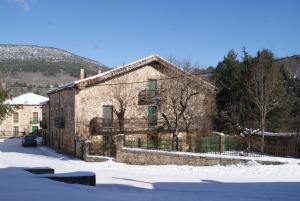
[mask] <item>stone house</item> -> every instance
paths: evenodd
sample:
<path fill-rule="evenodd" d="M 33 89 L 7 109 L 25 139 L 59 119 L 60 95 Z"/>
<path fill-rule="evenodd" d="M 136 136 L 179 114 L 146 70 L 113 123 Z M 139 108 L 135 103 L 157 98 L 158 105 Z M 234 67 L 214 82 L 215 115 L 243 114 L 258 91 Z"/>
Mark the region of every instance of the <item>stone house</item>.
<path fill-rule="evenodd" d="M 7 100 L 3 103 L 13 105 L 18 107 L 14 112 L 1 122 L 0 127 L 0 136 L 17 136 L 20 134 L 26 134 L 34 131 L 40 128 L 40 121 L 42 118 L 42 103 L 49 100 L 47 97 L 42 96 L 32 93 L 27 93 L 17 97 Z"/>
<path fill-rule="evenodd" d="M 90 140 L 93 142 L 100 142 L 100 144 L 95 143 L 92 149 L 95 153 L 103 146 L 102 142 L 111 140 L 110 135 L 122 132 L 128 135 L 140 135 L 142 136 L 155 135 L 163 131 L 163 117 L 158 111 L 157 102 L 163 94 L 158 92 L 160 87 L 164 81 L 172 77 L 186 76 L 188 80 L 193 80 L 194 86 L 201 87 L 202 91 L 195 100 L 200 106 L 199 110 L 195 109 L 194 113 L 205 114 L 206 103 L 205 101 L 208 93 L 214 93 L 215 87 L 211 84 L 194 75 L 185 72 L 166 60 L 156 55 L 154 55 L 126 65 L 86 78 L 83 77 L 84 73 L 82 70 L 80 80 L 75 81 L 61 86 L 48 92 L 49 100 L 49 104 L 44 106 L 45 110 L 49 110 L 48 123 L 45 136 L 47 145 L 68 154 L 81 157 L 82 153 L 82 143 L 86 140 Z"/>

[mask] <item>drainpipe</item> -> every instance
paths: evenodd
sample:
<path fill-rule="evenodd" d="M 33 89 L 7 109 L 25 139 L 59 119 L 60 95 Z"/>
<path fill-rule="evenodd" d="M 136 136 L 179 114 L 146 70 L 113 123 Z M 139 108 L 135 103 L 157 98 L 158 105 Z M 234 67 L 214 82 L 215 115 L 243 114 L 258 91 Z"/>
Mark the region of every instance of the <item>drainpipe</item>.
<path fill-rule="evenodd" d="M 76 92 L 74 88 L 72 88 L 72 89 L 74 93 L 74 116 L 73 114 L 74 118 L 74 129 L 73 133 L 74 149 L 74 155 L 76 158 L 77 153 L 76 146 L 77 146 L 76 142 L 77 143 L 76 126 L 77 128 L 76 117 Z"/>

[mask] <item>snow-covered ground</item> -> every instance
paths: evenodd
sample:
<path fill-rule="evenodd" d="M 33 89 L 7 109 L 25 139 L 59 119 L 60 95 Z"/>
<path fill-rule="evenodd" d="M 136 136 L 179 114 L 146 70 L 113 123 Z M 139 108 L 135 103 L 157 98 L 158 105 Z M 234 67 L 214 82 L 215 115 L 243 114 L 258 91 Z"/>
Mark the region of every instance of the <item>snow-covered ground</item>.
<path fill-rule="evenodd" d="M 141 201 L 148 200 L 163 201 L 170 200 L 174 201 L 181 200 L 209 201 L 216 200 L 220 201 L 249 200 L 276 200 L 281 201 L 300 200 L 300 165 L 294 160 L 289 164 L 273 166 L 267 166 L 259 165 L 253 162 L 246 165 L 230 166 L 196 167 L 167 165 L 169 166 L 136 166 L 117 163 L 110 161 L 99 163 L 88 163 L 59 154 L 48 148 L 43 146 L 36 148 L 23 148 L 19 139 L 0 139 L 0 201 L 20 201 L 24 200 L 37 201 L 69 200 L 76 201 L 82 200 L 87 201 L 97 200 L 114 201 L 118 200 L 123 201 L 131 200 Z M 94 187 L 72 184 L 66 184 L 39 177 L 24 171 L 20 167 L 49 167 L 54 168 L 57 173 L 63 173 L 81 171 L 88 171 L 95 172 L 97 176 L 97 185 Z"/>

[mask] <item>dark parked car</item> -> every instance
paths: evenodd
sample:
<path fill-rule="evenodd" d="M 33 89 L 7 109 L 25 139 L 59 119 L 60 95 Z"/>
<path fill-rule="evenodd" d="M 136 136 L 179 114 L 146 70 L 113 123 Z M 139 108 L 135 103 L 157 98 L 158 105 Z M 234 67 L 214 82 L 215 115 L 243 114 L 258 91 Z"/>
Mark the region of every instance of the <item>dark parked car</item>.
<path fill-rule="evenodd" d="M 37 143 L 36 136 L 32 135 L 27 135 L 23 137 L 22 142 L 22 146 L 27 147 L 36 147 L 37 145 Z"/>

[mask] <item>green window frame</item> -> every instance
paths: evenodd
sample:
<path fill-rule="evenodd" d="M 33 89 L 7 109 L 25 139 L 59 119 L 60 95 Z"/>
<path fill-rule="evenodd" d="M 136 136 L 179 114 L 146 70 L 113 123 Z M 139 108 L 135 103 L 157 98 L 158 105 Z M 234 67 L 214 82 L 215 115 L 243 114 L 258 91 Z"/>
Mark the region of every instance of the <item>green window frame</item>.
<path fill-rule="evenodd" d="M 157 80 L 155 79 L 149 79 L 148 82 L 147 88 L 149 97 L 153 98 L 154 97 L 156 96 L 157 90 Z"/>
<path fill-rule="evenodd" d="M 32 126 L 32 132 L 34 132 L 38 130 L 38 126 Z"/>
<path fill-rule="evenodd" d="M 112 127 L 113 125 L 113 106 L 111 105 L 103 105 L 102 108 L 102 116 L 103 120 L 102 123 L 103 127 Z"/>
<path fill-rule="evenodd" d="M 19 131 L 19 127 L 18 126 L 14 126 L 13 129 L 13 135 L 16 136 L 18 135 Z"/>
<path fill-rule="evenodd" d="M 38 112 L 33 112 L 32 123 L 38 123 Z"/>
<path fill-rule="evenodd" d="M 157 107 L 155 106 L 148 106 L 148 126 L 156 126 L 157 124 Z"/>

